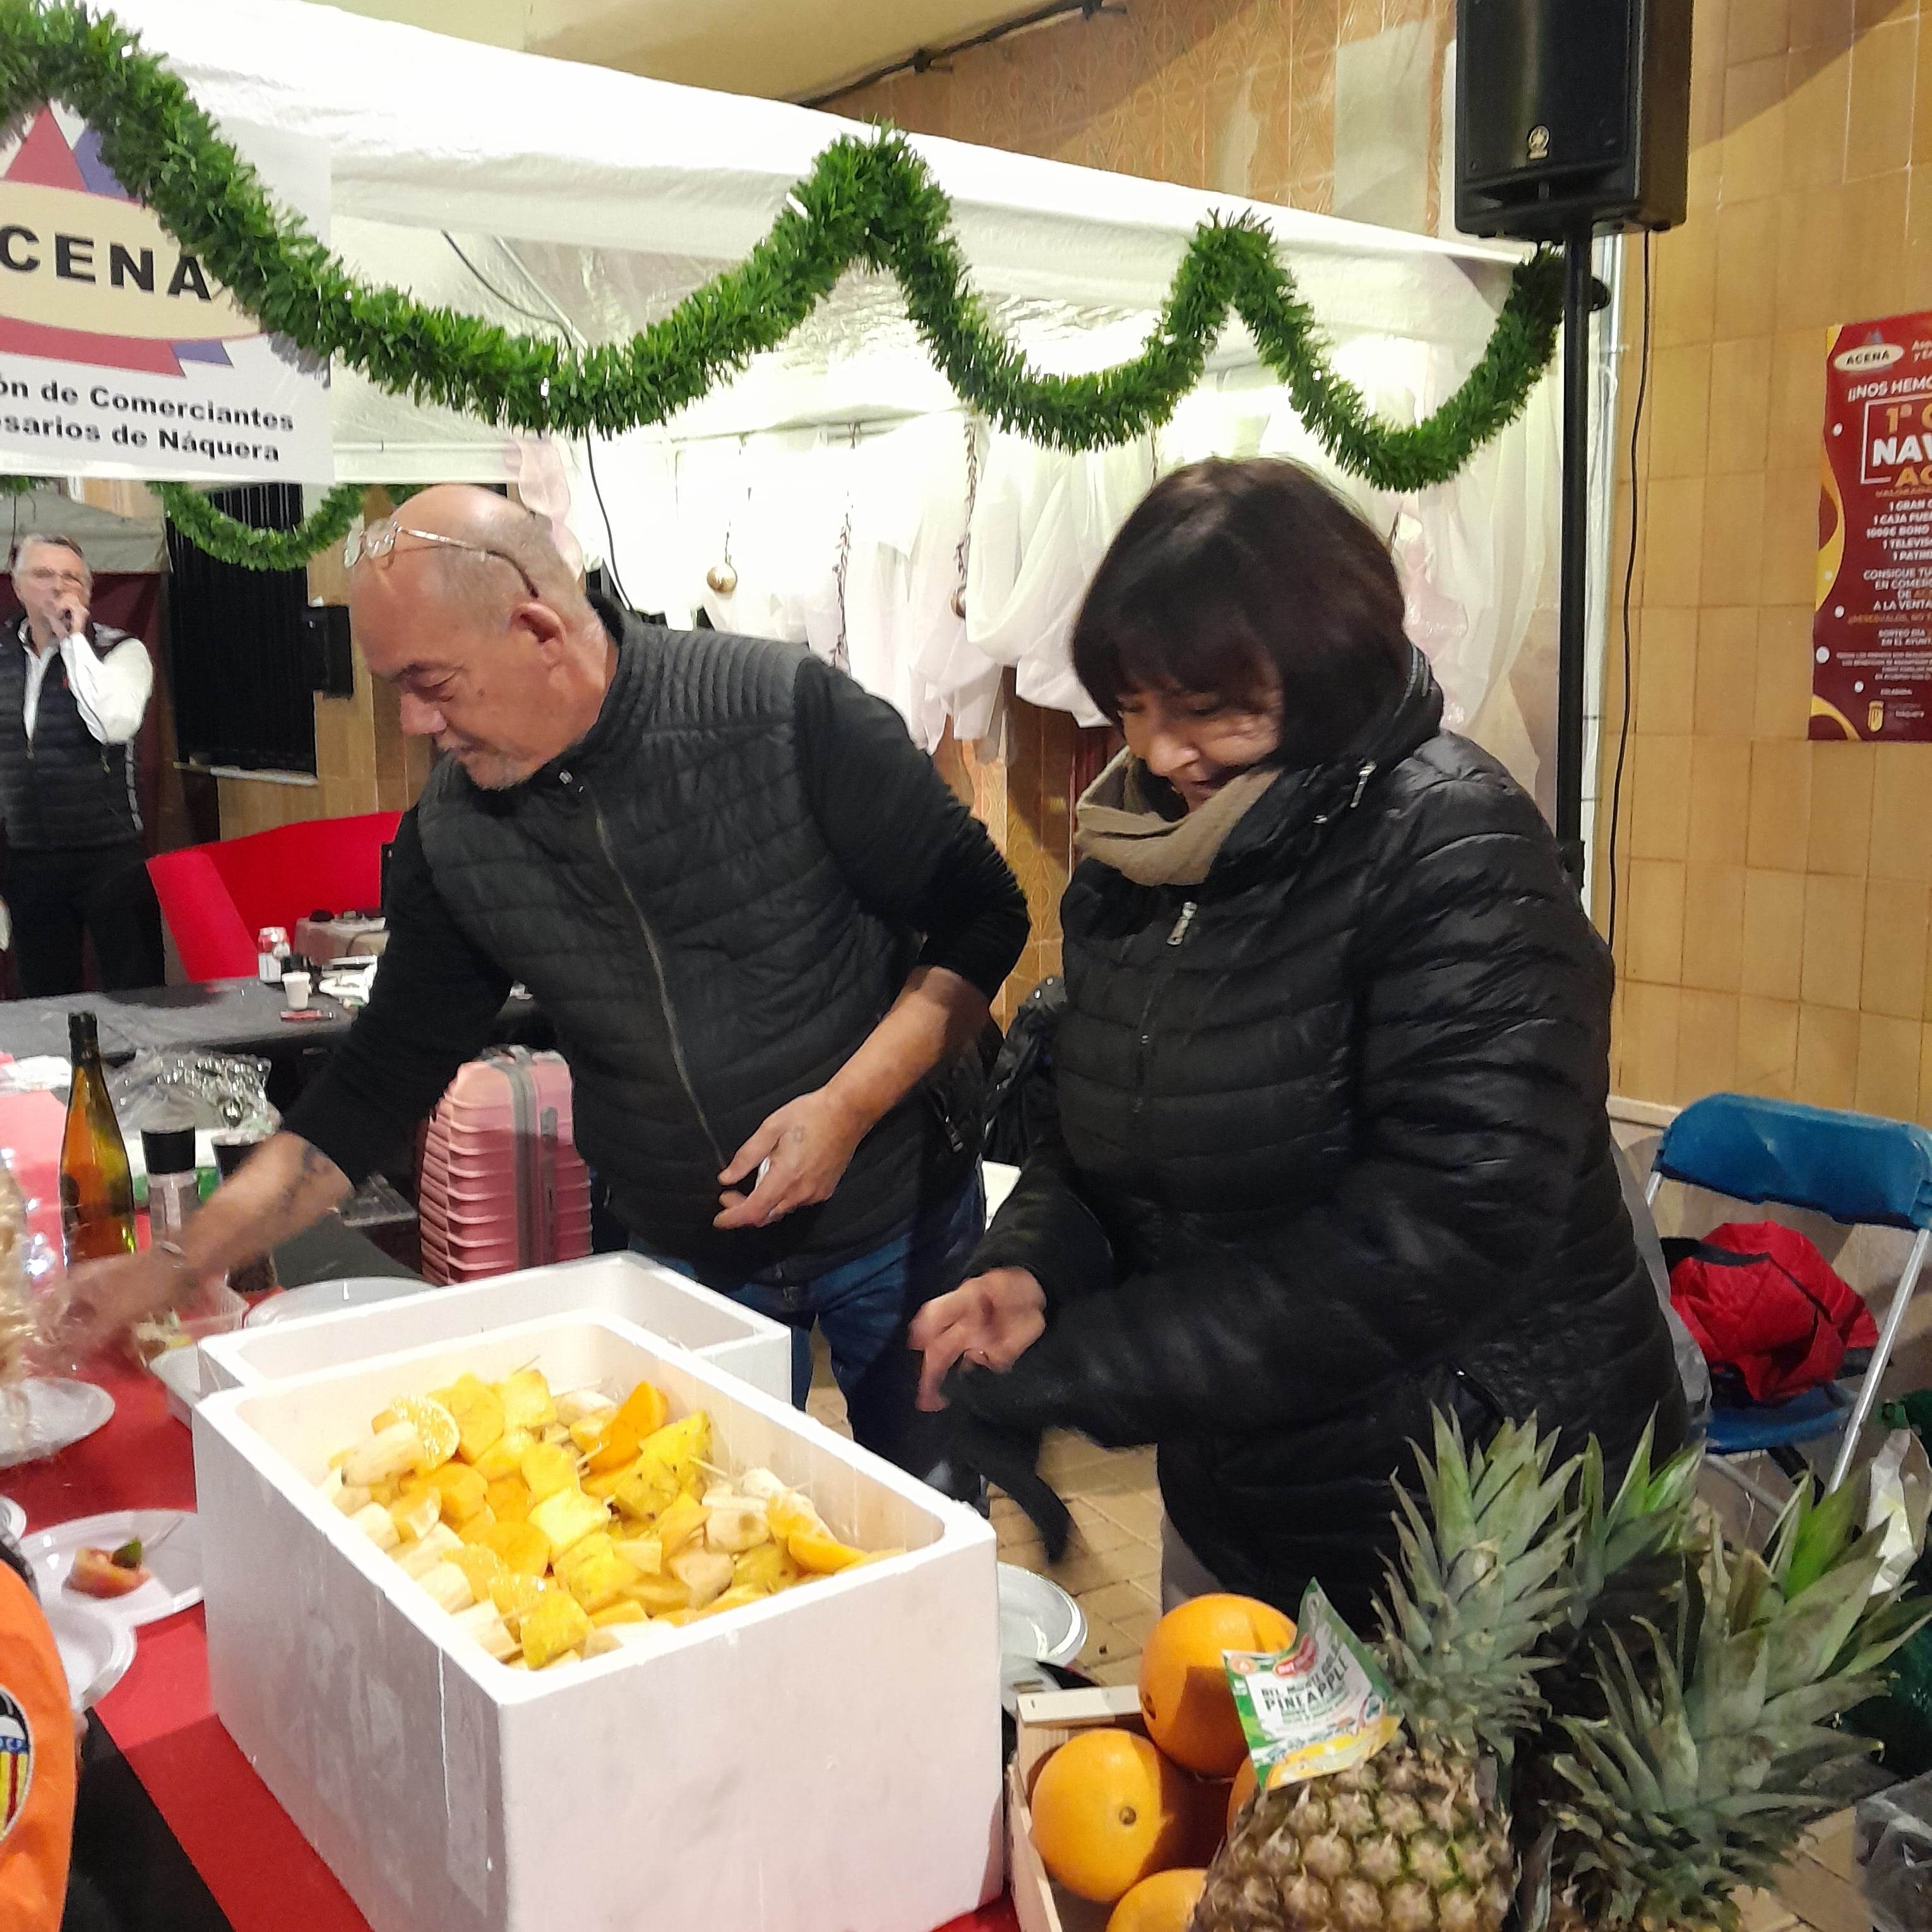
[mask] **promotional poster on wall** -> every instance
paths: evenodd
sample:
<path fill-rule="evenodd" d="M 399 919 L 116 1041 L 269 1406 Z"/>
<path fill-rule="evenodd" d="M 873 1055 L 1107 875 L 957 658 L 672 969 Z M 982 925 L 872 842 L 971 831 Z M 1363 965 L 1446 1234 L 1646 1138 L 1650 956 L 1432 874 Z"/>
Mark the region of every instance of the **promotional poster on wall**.
<path fill-rule="evenodd" d="M 56 103 L 24 119 L 24 133 L 0 148 L 0 471 L 34 475 L 113 476 L 168 481 L 328 483 L 333 479 L 328 368 L 284 338 L 266 334 L 193 254 L 176 244 L 155 214 L 128 196 L 104 160 L 98 131 Z M 224 123 L 222 133 L 254 164 L 270 194 L 326 238 L 329 176 L 326 147 L 272 130 Z"/>
<path fill-rule="evenodd" d="M 1823 741 L 1922 742 L 1932 738 L 1932 312 L 1835 327 L 1826 347 L 1826 400 L 1809 737 Z"/>

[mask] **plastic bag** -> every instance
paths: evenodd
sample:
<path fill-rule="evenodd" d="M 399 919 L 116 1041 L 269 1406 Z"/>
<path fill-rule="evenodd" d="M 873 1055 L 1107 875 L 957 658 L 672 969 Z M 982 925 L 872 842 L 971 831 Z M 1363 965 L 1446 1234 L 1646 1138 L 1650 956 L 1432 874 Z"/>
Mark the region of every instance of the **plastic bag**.
<path fill-rule="evenodd" d="M 1932 1514 L 1932 1466 L 1923 1444 L 1910 1430 L 1894 1429 L 1869 1465 L 1866 1530 L 1886 1528 L 1882 1568 L 1873 1585 L 1873 1597 L 1890 1594 L 1909 1576 L 1924 1551 L 1928 1514 Z"/>
<path fill-rule="evenodd" d="M 142 1052 L 110 1076 L 109 1087 L 124 1138 L 132 1145 L 143 1128 L 193 1126 L 199 1131 L 251 1139 L 265 1137 L 280 1126 L 280 1115 L 268 1101 L 266 1085 L 270 1062 L 262 1058 L 183 1049 Z"/>
<path fill-rule="evenodd" d="M 1855 1811 L 1855 1844 L 1863 1890 L 1876 1932 L 1924 1932 L 1932 1925 L 1932 1774 L 1876 1793 L 1858 1802 Z"/>

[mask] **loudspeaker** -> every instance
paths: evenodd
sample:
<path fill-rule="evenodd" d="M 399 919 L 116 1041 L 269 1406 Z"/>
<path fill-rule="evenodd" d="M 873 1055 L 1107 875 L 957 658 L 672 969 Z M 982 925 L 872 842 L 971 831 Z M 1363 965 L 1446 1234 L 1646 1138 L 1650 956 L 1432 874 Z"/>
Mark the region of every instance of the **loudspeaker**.
<path fill-rule="evenodd" d="M 1686 214 L 1692 0 L 1458 0 L 1455 219 L 1465 233 L 1549 241 L 1587 225 L 1662 230 L 1681 224 Z"/>
<path fill-rule="evenodd" d="M 332 698 L 353 695 L 353 662 L 349 610 L 343 605 L 310 604 L 302 611 L 305 679 L 310 690 Z"/>

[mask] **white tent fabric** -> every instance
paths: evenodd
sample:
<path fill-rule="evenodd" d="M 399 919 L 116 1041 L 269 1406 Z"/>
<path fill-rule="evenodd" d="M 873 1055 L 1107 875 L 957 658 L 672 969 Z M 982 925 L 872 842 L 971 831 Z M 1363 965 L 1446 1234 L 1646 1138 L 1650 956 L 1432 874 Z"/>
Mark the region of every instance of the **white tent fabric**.
<path fill-rule="evenodd" d="M 663 427 L 556 446 L 570 487 L 568 523 L 592 562 L 609 560 L 634 604 L 810 642 L 898 704 L 922 740 L 986 729 L 1000 667 L 1012 666 L 1021 696 L 1094 717 L 1066 662 L 1066 634 L 1085 576 L 1151 478 L 1189 454 L 1280 450 L 1334 466 L 1301 430 L 1238 323 L 1225 332 L 1204 393 L 1162 435 L 1122 451 L 1070 456 L 980 431 L 963 623 L 952 609 L 968 514 L 965 428 L 886 275 L 853 272 L 789 340 Z M 295 0 L 117 0 L 116 10 L 223 124 L 272 127 L 326 143 L 332 169 L 332 244 L 363 276 L 509 326 L 581 344 L 622 339 L 746 254 L 830 141 L 865 129 L 832 116 L 484 47 Z M 1435 406 L 1480 356 L 1504 293 L 1513 256 L 925 136 L 914 139 L 954 206 L 955 233 L 992 316 L 1042 368 L 1070 372 L 1105 366 L 1138 346 L 1196 225 L 1215 214 L 1264 220 L 1343 363 L 1397 421 Z M 1510 674 L 1548 590 L 1556 427 L 1546 382 L 1529 414 L 1451 484 L 1402 504 L 1364 500 L 1396 538 L 1420 638 L 1436 657 L 1456 711 L 1532 777 Z M 338 477 L 374 482 L 555 476 L 504 430 L 382 392 L 338 366 L 334 388 Z M 728 546 L 737 586 L 728 596 L 705 583 Z"/>

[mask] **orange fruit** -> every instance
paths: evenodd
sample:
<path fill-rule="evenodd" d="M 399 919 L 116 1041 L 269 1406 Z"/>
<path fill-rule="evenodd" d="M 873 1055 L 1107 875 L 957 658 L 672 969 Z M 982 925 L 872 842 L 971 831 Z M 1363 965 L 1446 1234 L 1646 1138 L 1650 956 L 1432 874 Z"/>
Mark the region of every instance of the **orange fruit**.
<path fill-rule="evenodd" d="M 1106 1932 L 1185 1932 L 1203 1891 L 1207 1875 L 1205 1868 L 1178 1868 L 1155 1874 L 1136 1884 L 1120 1900 L 1107 1922 Z"/>
<path fill-rule="evenodd" d="M 1258 1780 L 1251 1757 L 1244 1756 L 1232 1784 L 1226 1816 L 1226 1829 L 1232 1832 L 1234 1820 L 1242 1806 L 1256 1790 Z"/>
<path fill-rule="evenodd" d="M 392 1406 L 396 1415 L 416 1428 L 423 1450 L 417 1468 L 424 1475 L 452 1460 L 460 1444 L 460 1432 L 456 1418 L 442 1403 L 430 1397 L 399 1399 Z"/>
<path fill-rule="evenodd" d="M 1226 1779 L 1235 1772 L 1248 1749 L 1222 1659 L 1223 1651 L 1268 1652 L 1286 1649 L 1294 1642 L 1295 1628 L 1291 1619 L 1272 1606 L 1254 1599 L 1228 1594 L 1212 1594 L 1190 1600 L 1164 1616 L 1150 1634 L 1143 1652 L 1138 1678 L 1139 1702 L 1148 1734 L 1163 1752 L 1186 1768 L 1204 1777 Z"/>
<path fill-rule="evenodd" d="M 1192 1800 L 1186 1779 L 1145 1738 L 1109 1726 L 1079 1732 L 1048 1756 L 1036 1776 L 1031 1799 L 1033 1841 L 1051 1876 L 1065 1888 L 1094 1903 L 1111 1904 L 1145 1878 L 1174 1864 L 1184 1849 Z"/>

